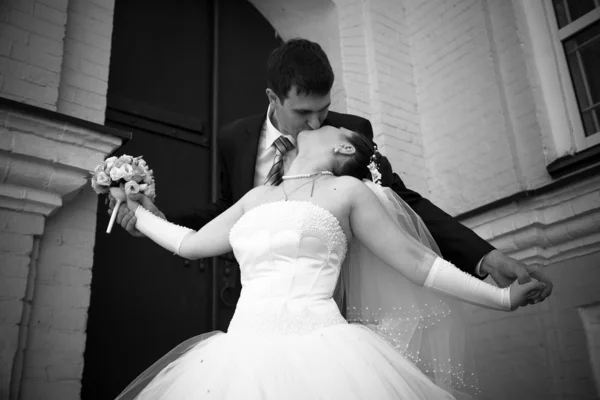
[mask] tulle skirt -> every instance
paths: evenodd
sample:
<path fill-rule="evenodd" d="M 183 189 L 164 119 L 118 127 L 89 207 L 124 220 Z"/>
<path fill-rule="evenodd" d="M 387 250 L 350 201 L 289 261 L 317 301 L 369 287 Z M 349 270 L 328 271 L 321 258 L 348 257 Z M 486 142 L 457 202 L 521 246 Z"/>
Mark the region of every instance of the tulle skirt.
<path fill-rule="evenodd" d="M 300 335 L 260 336 L 231 333 L 214 332 L 192 338 L 178 346 L 143 373 L 127 387 L 117 400 L 149 400 L 246 399 L 250 400 L 315 399 L 375 399 L 379 400 L 394 399 L 455 399 L 452 395 L 437 386 L 413 364 L 378 335 L 368 328 L 358 324 L 337 324 Z"/>

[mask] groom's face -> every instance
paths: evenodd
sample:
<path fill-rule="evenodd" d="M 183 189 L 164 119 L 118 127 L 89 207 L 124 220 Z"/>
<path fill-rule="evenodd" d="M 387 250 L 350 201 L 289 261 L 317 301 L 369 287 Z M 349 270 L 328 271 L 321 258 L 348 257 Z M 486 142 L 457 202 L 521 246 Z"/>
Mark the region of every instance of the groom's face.
<path fill-rule="evenodd" d="M 277 127 L 282 133 L 295 136 L 301 131 L 319 129 L 326 117 L 331 102 L 329 93 L 323 96 L 303 93 L 298 93 L 297 88 L 293 86 L 284 100 L 276 96 L 269 95 L 274 112 Z"/>

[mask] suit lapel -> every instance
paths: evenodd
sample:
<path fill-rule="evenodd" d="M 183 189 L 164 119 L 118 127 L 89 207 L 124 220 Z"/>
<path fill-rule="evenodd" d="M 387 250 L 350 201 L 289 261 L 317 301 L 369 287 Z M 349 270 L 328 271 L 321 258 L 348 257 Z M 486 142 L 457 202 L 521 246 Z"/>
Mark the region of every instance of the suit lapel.
<path fill-rule="evenodd" d="M 259 138 L 266 116 L 266 111 L 265 113 L 251 118 L 245 128 L 245 136 L 238 147 L 238 152 L 240 171 L 240 179 L 239 184 L 240 194 L 238 199 L 253 188 L 254 184 L 255 170 Z"/>

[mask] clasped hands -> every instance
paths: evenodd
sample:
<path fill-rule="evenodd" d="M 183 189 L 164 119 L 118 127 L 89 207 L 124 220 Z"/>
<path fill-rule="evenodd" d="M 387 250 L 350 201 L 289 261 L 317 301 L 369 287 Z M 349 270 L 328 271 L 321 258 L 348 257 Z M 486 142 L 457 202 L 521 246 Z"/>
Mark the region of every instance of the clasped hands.
<path fill-rule="evenodd" d="M 508 256 L 497 250 L 493 250 L 484 257 L 481 266 L 481 272 L 489 274 L 499 287 L 509 287 L 516 279 L 520 285 L 535 280 L 543 283 L 539 290 L 533 291 L 528 297 L 528 304 L 536 304 L 544 300 L 551 295 L 553 288 L 553 283 L 549 278 L 539 267 L 525 264 Z"/>

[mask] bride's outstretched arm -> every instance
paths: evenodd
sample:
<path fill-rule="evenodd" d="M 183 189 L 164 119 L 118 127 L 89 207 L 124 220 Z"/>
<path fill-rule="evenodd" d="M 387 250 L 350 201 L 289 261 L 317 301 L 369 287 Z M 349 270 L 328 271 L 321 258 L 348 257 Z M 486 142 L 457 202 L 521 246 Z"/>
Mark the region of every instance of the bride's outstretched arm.
<path fill-rule="evenodd" d="M 363 183 L 351 178 L 348 184 L 350 207 L 349 221 L 353 235 L 374 254 L 414 283 L 480 306 L 500 310 L 511 310 L 525 304 L 526 297 L 542 289 L 543 284 L 536 281 L 521 285 L 517 282 L 509 288 L 501 289 L 481 281 L 462 271 L 440 257 L 411 236 L 392 220 L 383 205 L 371 190 Z"/>
<path fill-rule="evenodd" d="M 231 246 L 229 240 L 229 233 L 232 227 L 243 214 L 243 198 L 227 210 L 197 231 L 171 223 L 153 214 L 137 203 L 128 200 L 128 207 L 135 211 L 137 229 L 149 238 L 164 248 L 187 259 L 197 259 L 220 255 L 231 251 Z"/>

